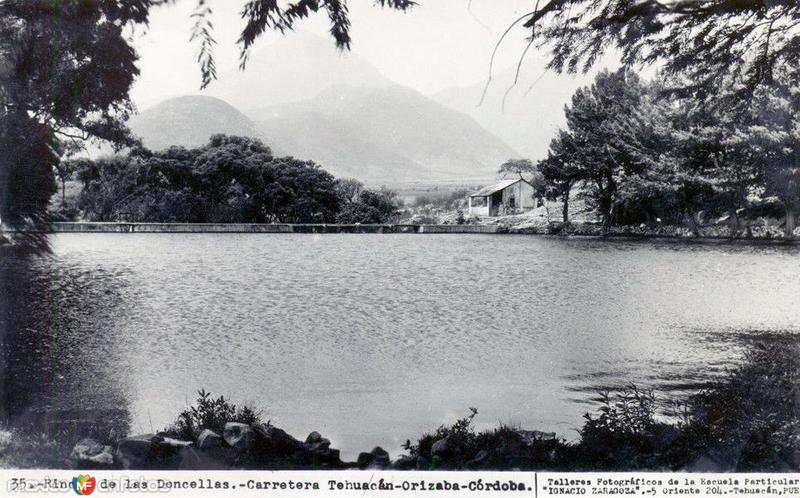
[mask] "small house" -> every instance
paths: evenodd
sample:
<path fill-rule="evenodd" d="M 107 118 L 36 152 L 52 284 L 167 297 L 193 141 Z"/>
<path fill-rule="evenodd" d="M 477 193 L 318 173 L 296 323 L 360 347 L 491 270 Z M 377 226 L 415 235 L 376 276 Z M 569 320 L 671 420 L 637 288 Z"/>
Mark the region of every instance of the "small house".
<path fill-rule="evenodd" d="M 469 195 L 469 215 L 496 216 L 515 213 L 536 207 L 533 188 L 527 183 L 520 179 L 510 179 L 483 188 Z"/>

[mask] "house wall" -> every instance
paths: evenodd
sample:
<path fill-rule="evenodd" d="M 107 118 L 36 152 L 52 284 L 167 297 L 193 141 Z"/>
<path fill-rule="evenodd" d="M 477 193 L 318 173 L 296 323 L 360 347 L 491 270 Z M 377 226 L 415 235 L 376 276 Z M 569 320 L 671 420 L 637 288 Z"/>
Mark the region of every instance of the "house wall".
<path fill-rule="evenodd" d="M 513 196 L 515 203 L 515 208 L 519 210 L 527 210 L 535 208 L 534 191 L 532 187 L 523 181 L 519 181 L 503 190 L 503 204 L 508 207 Z"/>

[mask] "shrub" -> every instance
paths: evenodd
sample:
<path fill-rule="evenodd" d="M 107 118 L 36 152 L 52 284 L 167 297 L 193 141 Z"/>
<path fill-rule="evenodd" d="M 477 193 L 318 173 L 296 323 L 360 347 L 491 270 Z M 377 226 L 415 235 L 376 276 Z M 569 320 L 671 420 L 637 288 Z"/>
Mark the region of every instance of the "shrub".
<path fill-rule="evenodd" d="M 625 469 L 652 468 L 660 465 L 659 458 L 663 447 L 676 437 L 675 430 L 670 425 L 658 422 L 655 417 L 657 404 L 655 394 L 650 390 L 642 390 L 633 385 L 619 391 L 613 396 L 608 392 L 601 392 L 601 405 L 595 417 L 588 413 L 584 416 L 585 422 L 580 432 L 581 439 L 578 448 L 581 466 L 604 469 Z"/>
<path fill-rule="evenodd" d="M 769 345 L 758 344 L 746 355 L 746 361 L 719 382 L 689 399 L 690 417 L 684 428 L 686 439 L 698 454 L 713 448 L 716 459 L 721 463 L 739 471 L 782 471 L 800 468 L 795 454 L 800 448 L 800 414 L 797 407 L 798 390 L 800 386 L 800 352 L 797 343 L 790 339 L 771 340 Z"/>
<path fill-rule="evenodd" d="M 228 401 L 222 395 L 215 399 L 202 388 L 198 393 L 198 397 L 195 403 L 179 414 L 177 420 L 164 432 L 170 436 L 185 440 L 191 440 L 195 439 L 200 429 L 209 429 L 221 435 L 227 422 L 236 422 L 250 424 L 256 424 L 261 423 L 261 412 L 246 406 L 238 407 Z"/>

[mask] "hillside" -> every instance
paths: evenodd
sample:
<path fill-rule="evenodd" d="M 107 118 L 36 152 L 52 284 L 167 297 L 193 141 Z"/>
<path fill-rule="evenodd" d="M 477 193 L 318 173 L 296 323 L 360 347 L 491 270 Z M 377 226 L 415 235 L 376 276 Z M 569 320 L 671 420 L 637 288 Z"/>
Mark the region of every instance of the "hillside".
<path fill-rule="evenodd" d="M 494 75 L 483 103 L 479 105 L 486 81 L 479 81 L 467 86 L 450 88 L 434 94 L 431 98 L 453 109 L 469 115 L 485 128 L 498 136 L 527 157 L 535 159 L 544 157 L 552 137 L 564 123 L 564 105 L 570 103 L 572 95 L 577 88 L 590 82 L 592 75 L 569 76 L 543 72 L 543 65 L 532 59 L 527 65 L 523 65 L 519 82 L 509 91 L 503 107 L 503 96 L 513 83 L 516 68 L 510 68 Z"/>
<path fill-rule="evenodd" d="M 218 133 L 256 137 L 261 138 L 261 133 L 249 118 L 225 101 L 213 97 L 194 95 L 169 99 L 132 117 L 128 123 L 132 131 L 143 140 L 144 145 L 153 150 L 159 150 L 172 145 L 197 146 L 205 144 L 211 135 Z"/>
<path fill-rule="evenodd" d="M 446 107 L 409 88 L 394 86 L 379 88 L 364 88 L 339 85 L 327 89 L 312 99 L 289 105 L 272 106 L 247 112 L 265 136 L 269 136 L 276 151 L 316 160 L 336 175 L 356 177 L 364 181 L 389 181 L 493 178 L 498 167 L 504 160 L 519 155 L 512 148 L 483 128 L 470 117 Z"/>

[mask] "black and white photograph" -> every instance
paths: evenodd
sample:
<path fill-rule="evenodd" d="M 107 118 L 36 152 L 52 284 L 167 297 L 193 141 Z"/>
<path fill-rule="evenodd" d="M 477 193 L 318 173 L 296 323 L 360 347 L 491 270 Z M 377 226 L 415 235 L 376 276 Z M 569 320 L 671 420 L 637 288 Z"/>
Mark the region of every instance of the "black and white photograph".
<path fill-rule="evenodd" d="M 505 475 L 484 491 L 516 491 L 519 480 L 534 473 L 653 473 L 688 476 L 770 474 L 786 497 L 800 494 L 800 337 L 800 2 L 790 0 L 0 0 L 0 464 L 3 493 L 22 490 L 12 471 L 65 471 L 72 494 L 101 493 L 103 472 L 186 471 L 208 475 L 296 471 L 325 473 L 323 489 L 368 492 L 370 475 Z M 538 495 L 565 492 L 537 477 Z M 738 494 L 771 492 L 734 481 Z M 258 477 L 234 487 L 270 488 Z M 360 482 L 333 483 L 337 476 L 356 475 Z M 596 496 L 626 492 L 599 487 Z"/>

